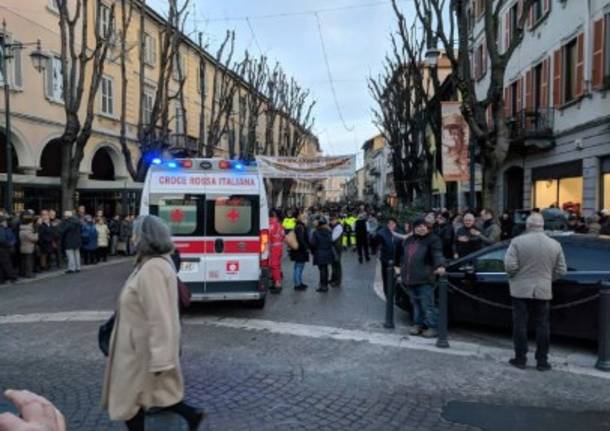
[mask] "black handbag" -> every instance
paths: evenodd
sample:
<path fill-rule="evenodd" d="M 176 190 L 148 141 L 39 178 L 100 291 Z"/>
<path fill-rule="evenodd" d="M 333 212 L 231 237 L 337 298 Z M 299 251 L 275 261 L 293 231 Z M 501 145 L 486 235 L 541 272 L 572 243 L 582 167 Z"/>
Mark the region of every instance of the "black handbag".
<path fill-rule="evenodd" d="M 100 327 L 98 331 L 98 341 L 99 347 L 104 356 L 108 356 L 109 352 L 110 345 L 110 341 L 115 322 L 116 313 L 113 313 L 111 317 L 104 323 Z"/>

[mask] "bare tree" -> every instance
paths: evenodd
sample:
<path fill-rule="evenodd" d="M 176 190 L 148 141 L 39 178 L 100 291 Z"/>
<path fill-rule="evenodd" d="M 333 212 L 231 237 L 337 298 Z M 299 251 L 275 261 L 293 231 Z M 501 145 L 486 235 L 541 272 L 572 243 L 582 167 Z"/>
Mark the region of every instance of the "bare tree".
<path fill-rule="evenodd" d="M 257 137 L 257 130 L 259 123 L 259 119 L 263 111 L 264 103 L 264 93 L 266 89 L 269 78 L 268 71 L 267 58 L 262 55 L 257 59 L 251 57 L 246 50 L 244 62 L 243 77 L 249 87 L 246 93 L 245 101 L 247 113 L 247 136 L 246 147 L 242 149 L 244 158 L 250 160 L 254 158 L 254 154 L 257 152 L 259 144 Z"/>
<path fill-rule="evenodd" d="M 99 88 L 114 26 L 114 5 L 110 8 L 110 19 L 105 29 L 99 20 L 95 26 L 93 46 L 89 41 L 90 27 L 88 8 L 89 0 L 77 0 L 74 12 L 70 10 L 67 0 L 58 0 L 61 54 L 63 98 L 66 121 L 62 135 L 55 140 L 61 144 L 61 155 L 62 169 L 61 173 L 62 209 L 67 210 L 74 208 L 74 197 L 79 177 L 79 168 L 84 156 L 84 149 L 92 133 L 92 126 L 94 118 L 94 107 L 96 95 Z M 80 115 L 84 106 L 84 119 Z M 100 4 L 96 2 L 99 13 Z"/>
<path fill-rule="evenodd" d="M 127 70 L 128 55 L 135 45 L 130 45 L 127 39 L 128 30 L 132 21 L 134 7 L 133 0 L 121 0 L 121 27 L 118 35 L 119 39 L 120 52 L 119 56 L 121 73 L 121 101 L 120 124 L 120 135 L 119 140 L 128 171 L 131 177 L 135 179 L 137 176 L 137 172 L 134 166 L 132 155 L 128 145 L 127 130 L 127 95 L 129 80 Z"/>
<path fill-rule="evenodd" d="M 176 100 L 181 104 L 183 115 L 183 125 L 186 120 L 183 91 L 186 80 L 186 74 L 181 69 L 180 55 L 179 48 L 184 39 L 183 27 L 188 14 L 186 10 L 191 0 L 185 0 L 180 7 L 177 0 L 168 0 L 168 17 L 163 27 L 158 32 L 160 43 L 159 57 L 155 59 L 160 71 L 156 79 L 156 84 L 154 100 L 149 113 L 145 113 L 145 108 L 144 104 L 145 94 L 146 41 L 147 34 L 145 26 L 146 10 L 145 1 L 141 1 L 139 10 L 140 16 L 138 44 L 139 48 L 139 94 L 138 141 L 140 156 L 136 163 L 132 158 L 127 143 L 125 127 L 126 94 L 128 82 L 126 64 L 129 48 L 126 38 L 133 10 L 132 0 L 129 0 L 128 15 L 122 19 L 121 58 L 122 94 L 123 98 L 121 144 L 128 171 L 135 181 L 143 181 L 153 158 L 158 156 L 169 149 L 170 145 L 169 135 L 170 131 L 170 104 Z M 172 91 L 170 85 L 172 78 L 172 73 L 178 82 L 176 91 Z M 125 0 L 122 0 L 123 11 L 125 16 Z"/>
<path fill-rule="evenodd" d="M 461 110 L 469 126 L 479 152 L 483 170 L 483 205 L 495 209 L 499 205 L 496 186 L 499 170 L 507 157 L 510 145 L 508 120 L 504 107 L 503 91 L 506 68 L 515 50 L 523 39 L 525 23 L 530 10 L 536 0 L 523 0 L 520 4 L 521 14 L 517 17 L 516 26 L 511 32 L 503 51 L 500 47 L 500 13 L 506 4 L 507 0 L 484 0 L 484 8 L 483 15 L 486 46 L 489 59 L 490 83 L 485 95 L 481 100 L 476 97 L 476 82 L 470 60 L 471 41 L 467 8 L 468 0 L 450 0 L 449 4 L 444 0 L 415 0 L 414 4 L 418 19 L 427 34 L 432 34 L 438 39 L 444 49 L 453 69 L 453 78 L 462 98 Z M 491 113 L 492 121 L 487 121 L 487 112 Z M 396 0 L 392 0 L 396 10 Z M 448 12 L 450 19 L 445 19 Z"/>
<path fill-rule="evenodd" d="M 234 113 L 235 101 L 235 96 L 239 88 L 242 84 L 236 79 L 243 67 L 243 62 L 234 65 L 233 62 L 235 35 L 235 31 L 227 31 L 225 38 L 216 55 L 216 63 L 214 67 L 212 86 L 212 100 L 209 125 L 205 147 L 205 157 L 214 157 L 214 149 L 218 147 L 224 135 L 228 133 L 231 121 L 231 117 Z M 203 150 L 204 143 L 200 142 L 200 151 Z M 235 154 L 231 154 L 231 158 L 235 156 Z"/>

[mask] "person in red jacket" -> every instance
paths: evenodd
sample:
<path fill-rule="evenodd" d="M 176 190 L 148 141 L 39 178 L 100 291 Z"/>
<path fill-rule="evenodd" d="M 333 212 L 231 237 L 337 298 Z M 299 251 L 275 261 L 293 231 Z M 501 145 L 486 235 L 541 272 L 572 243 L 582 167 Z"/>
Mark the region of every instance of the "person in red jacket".
<path fill-rule="evenodd" d="M 276 213 L 273 209 L 270 213 L 269 227 L 270 239 L 270 266 L 273 285 L 270 289 L 270 293 L 280 293 L 282 288 L 282 277 L 281 264 L 284 240 L 285 235 L 284 230 L 280 223 Z"/>

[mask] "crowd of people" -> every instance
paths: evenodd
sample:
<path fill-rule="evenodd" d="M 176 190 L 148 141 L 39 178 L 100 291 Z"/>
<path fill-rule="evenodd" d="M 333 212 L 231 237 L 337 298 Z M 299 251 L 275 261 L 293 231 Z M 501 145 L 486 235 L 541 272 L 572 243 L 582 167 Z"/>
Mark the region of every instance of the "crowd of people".
<path fill-rule="evenodd" d="M 81 271 L 81 265 L 93 265 L 107 260 L 108 256 L 133 254 L 132 236 L 134 216 L 130 215 L 122 217 L 118 215 L 108 219 L 101 210 L 92 215 L 87 213 L 84 206 L 80 206 L 74 211 L 66 211 L 61 219 L 54 209 L 40 211 L 38 214 L 29 209 L 18 214 L 10 214 L 4 210 L 0 210 L 0 283 L 14 282 L 19 278 L 34 278 L 36 274 L 52 270 L 65 269 L 66 273 L 75 273 Z"/>

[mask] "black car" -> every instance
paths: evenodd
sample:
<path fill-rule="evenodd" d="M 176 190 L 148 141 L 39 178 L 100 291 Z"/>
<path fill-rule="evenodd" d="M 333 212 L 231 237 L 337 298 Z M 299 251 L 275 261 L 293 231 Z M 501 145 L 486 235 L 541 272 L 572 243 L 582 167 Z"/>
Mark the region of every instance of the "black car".
<path fill-rule="evenodd" d="M 554 283 L 551 307 L 551 334 L 575 338 L 593 340 L 597 340 L 598 318 L 598 297 L 600 281 L 610 281 L 610 237 L 594 237 L 586 235 L 570 234 L 551 235 L 562 244 L 568 268 L 567 275 Z M 504 241 L 452 262 L 446 267 L 449 283 L 449 319 L 451 323 L 458 322 L 480 324 L 490 327 L 511 329 L 512 325 L 511 303 L 508 280 L 504 268 L 504 257 L 511 241 Z M 408 301 L 400 293 L 396 303 L 406 309 Z"/>

